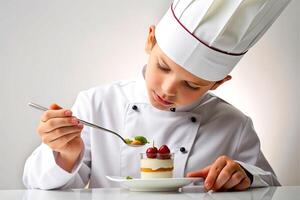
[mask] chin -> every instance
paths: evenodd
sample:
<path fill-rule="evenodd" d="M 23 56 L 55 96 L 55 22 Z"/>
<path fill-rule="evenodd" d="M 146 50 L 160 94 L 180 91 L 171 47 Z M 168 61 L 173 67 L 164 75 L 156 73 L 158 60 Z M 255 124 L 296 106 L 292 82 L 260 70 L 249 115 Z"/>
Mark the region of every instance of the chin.
<path fill-rule="evenodd" d="M 170 106 L 164 106 L 157 102 L 152 96 L 152 90 L 148 90 L 147 93 L 148 91 L 148 97 L 150 102 L 152 106 L 160 110 L 167 110 L 173 107 L 174 107 L 174 105 Z"/>
<path fill-rule="evenodd" d="M 151 97 L 150 101 L 151 105 L 157 109 L 162 110 L 167 110 L 171 108 L 172 107 L 167 107 L 163 106 L 158 103 L 153 99 Z"/>
<path fill-rule="evenodd" d="M 168 107 L 164 107 L 160 105 L 155 102 L 151 101 L 151 105 L 156 108 L 160 110 L 168 110 L 169 108 Z"/>

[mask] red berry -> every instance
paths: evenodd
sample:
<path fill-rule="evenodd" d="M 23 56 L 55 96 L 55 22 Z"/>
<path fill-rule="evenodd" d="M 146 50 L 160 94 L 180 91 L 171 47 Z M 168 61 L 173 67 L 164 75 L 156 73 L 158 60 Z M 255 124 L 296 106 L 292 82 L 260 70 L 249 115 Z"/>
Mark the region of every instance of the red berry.
<path fill-rule="evenodd" d="M 162 159 L 169 159 L 170 157 L 170 150 L 167 145 L 163 145 L 159 148 L 158 153 L 158 157 Z"/>
<path fill-rule="evenodd" d="M 163 145 L 159 148 L 158 153 L 163 154 L 169 154 L 170 152 L 170 150 L 167 145 Z"/>
<path fill-rule="evenodd" d="M 157 157 L 157 153 L 158 151 L 156 147 L 151 147 L 146 150 L 146 154 L 148 158 L 156 158 Z"/>

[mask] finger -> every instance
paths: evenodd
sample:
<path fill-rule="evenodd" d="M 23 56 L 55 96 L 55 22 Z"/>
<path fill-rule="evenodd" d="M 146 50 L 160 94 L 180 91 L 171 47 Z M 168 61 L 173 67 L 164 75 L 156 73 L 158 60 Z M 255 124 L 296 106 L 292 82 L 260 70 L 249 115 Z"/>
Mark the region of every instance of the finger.
<path fill-rule="evenodd" d="M 54 118 L 64 117 L 68 117 L 72 116 L 72 111 L 68 109 L 62 109 L 58 110 L 48 110 L 43 113 L 41 117 L 41 121 L 43 122 L 47 122 L 49 119 Z"/>
<path fill-rule="evenodd" d="M 208 166 L 202 169 L 197 171 L 189 172 L 187 175 L 187 177 L 201 177 L 206 178 L 209 171 L 211 165 Z"/>
<path fill-rule="evenodd" d="M 232 189 L 237 190 L 245 190 L 250 187 L 251 183 L 250 184 L 250 179 L 247 177 L 245 178 L 237 185 Z"/>
<path fill-rule="evenodd" d="M 59 138 L 68 134 L 79 132 L 82 130 L 83 126 L 82 124 L 79 124 L 76 126 L 63 127 L 56 129 L 50 133 L 44 135 L 42 139 L 43 143 L 47 144 Z"/>
<path fill-rule="evenodd" d="M 233 161 L 227 161 L 226 165 L 222 170 L 218 176 L 213 187 L 214 190 L 218 190 L 222 188 L 226 182 L 230 181 L 229 180 L 236 171 L 240 168 L 238 164 Z"/>
<path fill-rule="evenodd" d="M 204 183 L 204 187 L 208 190 L 210 190 L 215 183 L 216 180 L 218 176 L 222 170 L 223 168 L 226 164 L 226 161 L 227 160 L 218 158 L 212 165 L 209 171 Z"/>
<path fill-rule="evenodd" d="M 41 126 L 41 132 L 48 133 L 58 128 L 72 126 L 77 125 L 79 124 L 79 120 L 75 117 L 66 117 L 64 118 L 52 118 L 45 122 L 43 126 Z"/>
<path fill-rule="evenodd" d="M 241 183 L 242 180 L 246 178 L 246 176 L 242 171 L 238 171 L 231 176 L 231 177 L 223 187 L 225 189 L 230 189 L 236 186 L 240 183 Z"/>
<path fill-rule="evenodd" d="M 58 105 L 59 104 L 54 103 L 50 105 L 49 108 L 49 109 L 54 110 L 58 110 L 63 108 Z"/>
<path fill-rule="evenodd" d="M 63 148 L 64 146 L 75 138 L 78 137 L 80 137 L 80 132 L 75 132 L 77 133 L 72 133 L 61 137 L 47 144 L 49 145 L 51 149 L 55 150 L 59 150 Z"/>

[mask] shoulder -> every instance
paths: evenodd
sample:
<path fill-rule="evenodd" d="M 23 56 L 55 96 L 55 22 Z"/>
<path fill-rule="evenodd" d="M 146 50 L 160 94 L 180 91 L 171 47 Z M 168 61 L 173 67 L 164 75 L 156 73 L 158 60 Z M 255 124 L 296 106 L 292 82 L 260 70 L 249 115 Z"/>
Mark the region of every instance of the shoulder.
<path fill-rule="evenodd" d="M 197 112 L 201 117 L 201 123 L 203 130 L 209 130 L 209 134 L 210 133 L 218 134 L 218 136 L 223 136 L 224 141 L 230 142 L 234 143 L 235 149 L 239 149 L 241 143 L 247 142 L 255 145 L 259 145 L 259 140 L 253 125 L 251 118 L 249 117 L 240 110 L 234 106 L 223 99 L 209 92 L 204 98 L 202 103 L 197 107 Z"/>
<path fill-rule="evenodd" d="M 102 99 L 106 97 L 110 98 L 109 97 L 117 95 L 117 96 L 121 95 L 125 95 L 126 97 L 126 93 L 135 85 L 136 81 L 132 80 L 126 80 L 122 81 L 117 81 L 110 84 L 100 85 L 102 86 L 96 86 L 83 91 L 79 92 L 78 96 L 80 96 L 91 99 L 97 99 L 101 98 Z"/>
<path fill-rule="evenodd" d="M 110 84 L 103 85 L 89 88 L 78 93 L 76 100 L 72 107 L 72 111 L 79 116 L 83 116 L 87 119 L 89 119 L 89 115 L 99 113 L 109 112 L 112 113 L 116 112 L 120 112 L 120 110 L 124 109 L 128 103 L 128 94 L 131 88 L 135 85 L 135 81 L 129 81 L 117 81 Z"/>
<path fill-rule="evenodd" d="M 203 117 L 205 121 L 213 121 L 222 122 L 222 124 L 226 124 L 226 123 L 230 124 L 235 123 L 242 125 L 246 123 L 250 118 L 237 108 L 223 99 L 211 93 L 207 93 L 204 97 L 202 102 L 201 103 L 196 109 L 195 111 Z"/>
<path fill-rule="evenodd" d="M 132 91 L 136 84 L 136 80 L 126 80 L 122 81 L 117 81 L 110 84 L 101 85 L 101 86 L 92 87 L 86 90 L 80 91 L 76 99 L 75 104 L 85 105 L 86 106 L 90 106 L 94 108 L 98 108 L 103 104 L 107 103 L 110 104 L 117 103 L 118 105 L 127 103 Z"/>

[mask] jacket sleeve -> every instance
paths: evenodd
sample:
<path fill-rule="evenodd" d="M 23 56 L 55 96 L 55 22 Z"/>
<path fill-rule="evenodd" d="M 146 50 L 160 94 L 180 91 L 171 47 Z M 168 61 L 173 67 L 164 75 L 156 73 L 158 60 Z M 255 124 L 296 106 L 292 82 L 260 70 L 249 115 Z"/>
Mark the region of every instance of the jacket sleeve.
<path fill-rule="evenodd" d="M 258 137 L 254 129 L 253 124 L 251 119 L 247 118 L 245 125 L 241 133 L 236 152 L 236 156 L 234 157 L 239 164 L 251 174 L 253 175 L 253 180 L 251 186 L 252 187 L 277 186 L 281 186 L 273 170 L 268 162 L 264 156 L 260 148 L 260 142 Z"/>
<path fill-rule="evenodd" d="M 84 144 L 84 148 L 71 173 L 66 171 L 56 164 L 56 157 L 57 153 L 51 150 L 47 145 L 42 143 L 28 158 L 26 161 L 23 174 L 23 182 L 26 188 L 31 189 L 55 189 L 78 188 L 83 188 L 88 183 L 90 175 L 91 158 L 90 153 L 90 145 L 89 132 L 87 127 L 84 128 L 81 134 Z M 89 112 L 84 108 L 87 108 L 88 99 L 81 92 L 78 96 L 72 109 L 73 115 L 79 118 L 87 118 L 80 115 L 84 112 L 86 116 Z"/>

